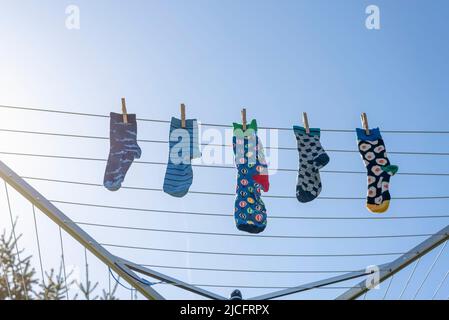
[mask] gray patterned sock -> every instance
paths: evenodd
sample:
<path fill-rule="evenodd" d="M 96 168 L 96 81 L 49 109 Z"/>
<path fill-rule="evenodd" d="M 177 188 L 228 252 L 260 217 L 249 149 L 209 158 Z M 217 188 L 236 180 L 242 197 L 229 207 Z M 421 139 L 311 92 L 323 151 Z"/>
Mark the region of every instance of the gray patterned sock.
<path fill-rule="evenodd" d="M 309 202 L 315 199 L 320 194 L 322 187 L 319 170 L 329 163 L 330 159 L 321 145 L 320 140 L 320 129 L 311 128 L 308 135 L 303 127 L 295 126 L 293 128 L 297 141 L 297 145 L 299 153 L 299 169 L 296 190 L 296 196 L 298 200 L 303 203 Z"/>

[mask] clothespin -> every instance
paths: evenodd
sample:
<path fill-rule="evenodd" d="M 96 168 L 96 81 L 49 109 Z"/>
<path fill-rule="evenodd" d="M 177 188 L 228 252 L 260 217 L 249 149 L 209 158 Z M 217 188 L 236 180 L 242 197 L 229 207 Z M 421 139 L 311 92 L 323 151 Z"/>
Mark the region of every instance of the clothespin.
<path fill-rule="evenodd" d="M 124 123 L 128 123 L 128 117 L 127 113 L 126 102 L 125 98 L 121 98 L 122 106 L 123 121 Z"/>
<path fill-rule="evenodd" d="M 186 117 L 185 110 L 185 106 L 183 103 L 180 106 L 181 118 L 181 127 L 184 128 L 186 127 Z"/>
<path fill-rule="evenodd" d="M 241 112 L 242 116 L 242 119 L 243 131 L 246 131 L 247 127 L 246 109 L 244 107 Z"/>
<path fill-rule="evenodd" d="M 303 122 L 306 133 L 306 134 L 310 134 L 310 130 L 309 126 L 308 117 L 306 112 L 303 112 Z"/>
<path fill-rule="evenodd" d="M 368 122 L 367 116 L 366 113 L 362 113 L 361 116 L 362 125 L 365 130 L 366 134 L 366 135 L 370 135 L 369 127 Z"/>

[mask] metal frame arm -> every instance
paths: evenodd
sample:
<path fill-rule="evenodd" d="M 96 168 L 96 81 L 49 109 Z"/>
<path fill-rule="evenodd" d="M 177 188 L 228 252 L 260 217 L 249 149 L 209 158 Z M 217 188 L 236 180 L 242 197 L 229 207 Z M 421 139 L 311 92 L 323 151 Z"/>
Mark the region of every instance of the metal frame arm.
<path fill-rule="evenodd" d="M 125 272 L 116 264 L 120 262 L 120 259 L 102 247 L 99 243 L 56 207 L 42 195 L 0 160 L 0 177 L 45 214 L 72 237 L 104 263 L 122 277 L 126 281 L 135 288 L 148 299 L 164 299 L 162 296 L 147 284 L 139 279 L 139 278 L 133 271 L 129 270 Z"/>
<path fill-rule="evenodd" d="M 379 283 L 380 283 L 392 276 L 418 259 L 431 251 L 449 239 L 449 225 L 444 228 L 435 234 L 419 244 L 409 251 L 390 263 L 385 264 L 381 266 L 379 274 Z M 361 282 L 335 299 L 340 300 L 350 300 L 358 298 L 370 289 L 367 287 L 365 282 Z"/>
<path fill-rule="evenodd" d="M 222 300 L 226 299 L 221 296 L 181 281 L 137 264 L 123 259 L 112 254 L 108 251 L 67 216 L 24 180 L 5 164 L 0 160 L 0 176 L 10 185 L 34 205 L 38 208 L 65 231 L 109 267 L 113 270 L 148 299 L 165 299 L 157 291 L 153 289 L 149 283 L 138 276 L 134 271 L 136 271 L 146 275 L 171 284 L 181 288 L 208 298 Z"/>
<path fill-rule="evenodd" d="M 379 266 L 379 283 L 387 279 L 394 274 L 398 272 L 422 256 L 426 254 L 446 241 L 449 240 L 449 225 L 444 228 L 395 260 L 389 263 Z M 272 299 L 317 288 L 358 278 L 358 277 L 367 276 L 374 273 L 374 271 L 360 270 L 358 271 L 352 272 L 326 279 L 299 286 L 286 289 L 251 298 L 250 300 L 259 300 Z M 370 289 L 367 286 L 366 281 L 362 281 L 335 299 L 342 300 L 355 299 Z"/>
<path fill-rule="evenodd" d="M 130 269 L 145 275 L 159 280 L 194 293 L 203 296 L 207 298 L 218 300 L 226 300 L 226 298 L 217 294 L 211 292 L 198 287 L 176 279 L 168 276 L 161 273 L 134 263 L 129 261 L 121 259 L 123 264 Z"/>
<path fill-rule="evenodd" d="M 372 272 L 368 272 L 365 270 L 361 270 L 352 272 L 330 278 L 318 281 L 312 282 L 308 284 L 298 286 L 262 295 L 251 298 L 250 300 L 267 300 L 276 298 L 317 288 L 326 286 L 337 283 L 354 279 L 371 274 Z"/>

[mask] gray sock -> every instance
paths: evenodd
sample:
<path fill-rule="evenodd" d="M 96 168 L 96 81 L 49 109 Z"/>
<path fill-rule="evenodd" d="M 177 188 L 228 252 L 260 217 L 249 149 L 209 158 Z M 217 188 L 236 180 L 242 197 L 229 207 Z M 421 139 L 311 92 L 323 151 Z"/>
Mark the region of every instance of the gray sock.
<path fill-rule="evenodd" d="M 295 126 L 293 128 L 297 141 L 297 145 L 299 153 L 299 169 L 296 190 L 296 194 L 298 201 L 305 203 L 314 200 L 320 194 L 322 187 L 319 170 L 325 166 L 330 160 L 324 149 L 322 147 L 320 141 L 320 129 L 311 128 L 308 135 L 303 127 Z"/>

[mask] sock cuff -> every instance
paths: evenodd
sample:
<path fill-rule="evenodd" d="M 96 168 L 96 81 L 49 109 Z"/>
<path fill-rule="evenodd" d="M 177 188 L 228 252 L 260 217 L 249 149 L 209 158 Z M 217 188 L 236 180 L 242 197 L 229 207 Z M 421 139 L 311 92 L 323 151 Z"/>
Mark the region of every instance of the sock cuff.
<path fill-rule="evenodd" d="M 256 119 L 254 119 L 249 123 L 247 124 L 247 128 L 245 132 L 244 131 L 243 133 L 243 125 L 239 123 L 233 123 L 233 128 L 235 134 L 236 131 L 242 133 L 246 136 L 248 135 L 246 132 L 257 132 L 257 130 L 258 128 Z"/>
<path fill-rule="evenodd" d="M 320 137 L 320 128 L 310 128 L 310 133 L 308 134 L 307 135 L 306 130 L 304 127 L 298 126 L 293 126 L 293 128 L 295 135 L 304 136 L 316 136 Z"/>
<path fill-rule="evenodd" d="M 123 114 L 111 112 L 110 114 L 111 124 L 113 123 L 116 124 L 125 124 L 123 120 Z M 136 114 L 127 114 L 127 117 L 128 123 L 133 124 L 137 123 L 136 122 Z"/>
<path fill-rule="evenodd" d="M 176 129 L 181 129 L 182 127 L 182 120 L 174 117 L 172 117 L 170 122 L 171 128 Z M 185 128 L 182 129 L 193 129 L 197 128 L 198 124 L 197 123 L 197 119 L 186 119 L 185 121 L 186 123 Z"/>
<path fill-rule="evenodd" d="M 382 139 L 381 133 L 379 128 L 375 128 L 369 129 L 370 133 L 371 134 L 367 135 L 365 129 L 360 128 L 356 128 L 356 131 L 358 140 L 367 141 L 373 141 L 377 140 Z"/>
<path fill-rule="evenodd" d="M 182 141 L 189 146 L 190 150 L 190 158 L 193 159 L 201 157 L 201 153 L 199 149 L 199 140 L 198 127 L 198 123 L 196 119 L 186 119 L 186 123 L 185 128 L 182 128 L 182 120 L 177 118 L 173 117 L 171 118 L 170 127 L 169 148 L 171 149 L 175 144 L 179 144 L 181 141 L 173 141 L 171 137 L 173 131 L 180 129 L 183 129 L 182 133 L 189 136 L 183 136 L 189 138 Z"/>

